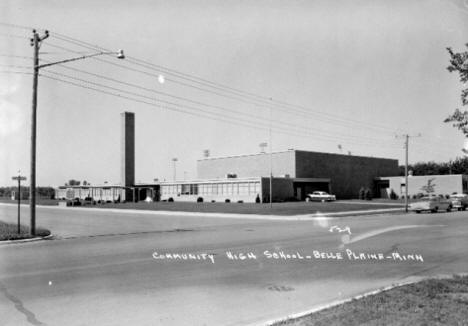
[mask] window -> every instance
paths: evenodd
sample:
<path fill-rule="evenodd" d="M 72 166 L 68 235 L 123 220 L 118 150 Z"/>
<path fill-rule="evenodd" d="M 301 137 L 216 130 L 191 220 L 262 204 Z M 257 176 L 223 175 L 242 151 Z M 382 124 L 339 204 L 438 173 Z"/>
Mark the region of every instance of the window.
<path fill-rule="evenodd" d="M 249 183 L 240 183 L 238 184 L 239 190 L 239 194 L 242 195 L 248 195 L 249 193 Z"/>

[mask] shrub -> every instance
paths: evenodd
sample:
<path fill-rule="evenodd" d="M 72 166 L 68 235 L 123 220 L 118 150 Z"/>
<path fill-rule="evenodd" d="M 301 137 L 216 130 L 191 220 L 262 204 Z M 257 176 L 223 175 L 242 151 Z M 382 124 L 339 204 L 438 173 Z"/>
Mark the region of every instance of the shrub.
<path fill-rule="evenodd" d="M 171 197 L 169 197 L 168 200 L 168 202 L 174 202 L 174 199 Z"/>
<path fill-rule="evenodd" d="M 215 200 L 211 200 L 211 203 L 215 203 L 216 201 Z"/>
<path fill-rule="evenodd" d="M 203 200 L 204 202 L 203 197 L 198 197 L 197 200 L 198 203 L 203 202 Z"/>
<path fill-rule="evenodd" d="M 391 189 L 390 195 L 390 199 L 395 200 L 399 199 L 398 198 L 398 195 L 395 193 L 393 189 Z"/>
<path fill-rule="evenodd" d="M 230 203 L 231 202 L 230 199 L 225 199 L 225 203 Z"/>
<path fill-rule="evenodd" d="M 366 188 L 365 191 L 364 196 L 365 200 L 372 200 L 373 196 L 372 191 L 368 188 Z"/>
<path fill-rule="evenodd" d="M 237 203 L 243 203 L 243 200 L 238 200 Z"/>
<path fill-rule="evenodd" d="M 359 191 L 359 198 L 360 200 L 364 200 L 365 198 L 365 190 L 362 186 Z"/>
<path fill-rule="evenodd" d="M 257 194 L 255 201 L 256 203 L 260 203 L 261 201 L 259 195 Z"/>

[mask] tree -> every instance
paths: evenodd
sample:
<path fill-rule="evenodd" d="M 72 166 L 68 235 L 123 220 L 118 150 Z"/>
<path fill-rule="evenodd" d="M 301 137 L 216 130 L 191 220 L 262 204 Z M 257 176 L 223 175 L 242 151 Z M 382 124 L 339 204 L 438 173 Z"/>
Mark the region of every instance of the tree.
<path fill-rule="evenodd" d="M 72 179 L 68 181 L 68 185 L 73 186 L 78 186 L 80 185 L 80 181 Z"/>
<path fill-rule="evenodd" d="M 432 193 L 436 192 L 435 191 L 436 184 L 435 184 L 432 182 L 436 179 L 432 178 L 434 179 L 429 179 L 426 185 L 421 187 L 421 190 L 429 194 Z"/>
<path fill-rule="evenodd" d="M 450 64 L 447 68 L 449 72 L 459 72 L 460 80 L 465 86 L 468 81 L 468 51 L 458 53 L 454 53 L 451 48 L 447 48 L 450 55 Z M 468 111 L 457 108 L 454 113 L 444 120 L 444 122 L 449 123 L 449 122 L 453 123 L 453 126 L 461 130 L 464 135 L 468 138 Z M 464 106 L 468 104 L 468 88 L 464 88 L 461 93 L 461 97 L 462 105 Z M 468 48 L 468 43 L 466 45 Z"/>

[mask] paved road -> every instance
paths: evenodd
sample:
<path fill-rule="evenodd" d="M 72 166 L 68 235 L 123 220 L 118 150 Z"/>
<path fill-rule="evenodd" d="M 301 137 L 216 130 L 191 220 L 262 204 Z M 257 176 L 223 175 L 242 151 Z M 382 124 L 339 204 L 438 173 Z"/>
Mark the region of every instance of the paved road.
<path fill-rule="evenodd" d="M 125 212 L 115 213 L 70 209 L 38 208 L 38 224 L 52 229 L 58 239 L 32 243 L 0 245 L 0 315 L 5 325 L 243 325 L 260 323 L 394 283 L 430 275 L 468 272 L 468 212 L 428 214 L 386 215 L 291 221 L 260 220 L 150 215 Z M 14 221 L 16 212 L 14 206 L 0 206 L 0 219 Z M 198 260 L 158 259 L 167 254 L 198 254 Z M 253 253 L 257 259 L 231 260 L 226 253 Z M 267 258 L 265 251 L 294 255 L 298 258 Z M 208 256 L 204 261 L 202 254 L 214 255 L 214 264 Z M 314 258 L 318 250 L 324 258 Z M 27 207 L 22 214 L 27 221 Z M 378 261 L 379 253 L 385 258 Z M 335 259 L 340 253 L 343 259 Z"/>

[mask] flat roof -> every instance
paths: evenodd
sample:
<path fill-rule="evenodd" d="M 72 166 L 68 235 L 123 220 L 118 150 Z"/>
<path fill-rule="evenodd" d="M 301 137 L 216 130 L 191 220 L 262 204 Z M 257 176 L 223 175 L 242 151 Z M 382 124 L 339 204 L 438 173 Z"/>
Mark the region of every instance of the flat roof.
<path fill-rule="evenodd" d="M 351 155 L 338 153 L 322 152 L 302 150 L 292 149 L 287 149 L 289 150 L 277 151 L 271 152 L 272 155 L 277 154 L 296 152 L 311 153 L 331 155 L 337 156 L 348 157 L 358 157 L 365 158 L 382 159 L 393 160 L 398 161 L 398 159 L 378 157 L 358 155 Z M 207 157 L 196 160 L 198 161 L 217 160 L 234 158 L 265 155 L 270 155 L 270 152 L 262 152 L 260 153 L 244 154 L 224 156 L 224 157 L 218 156 L 220 157 Z"/>

